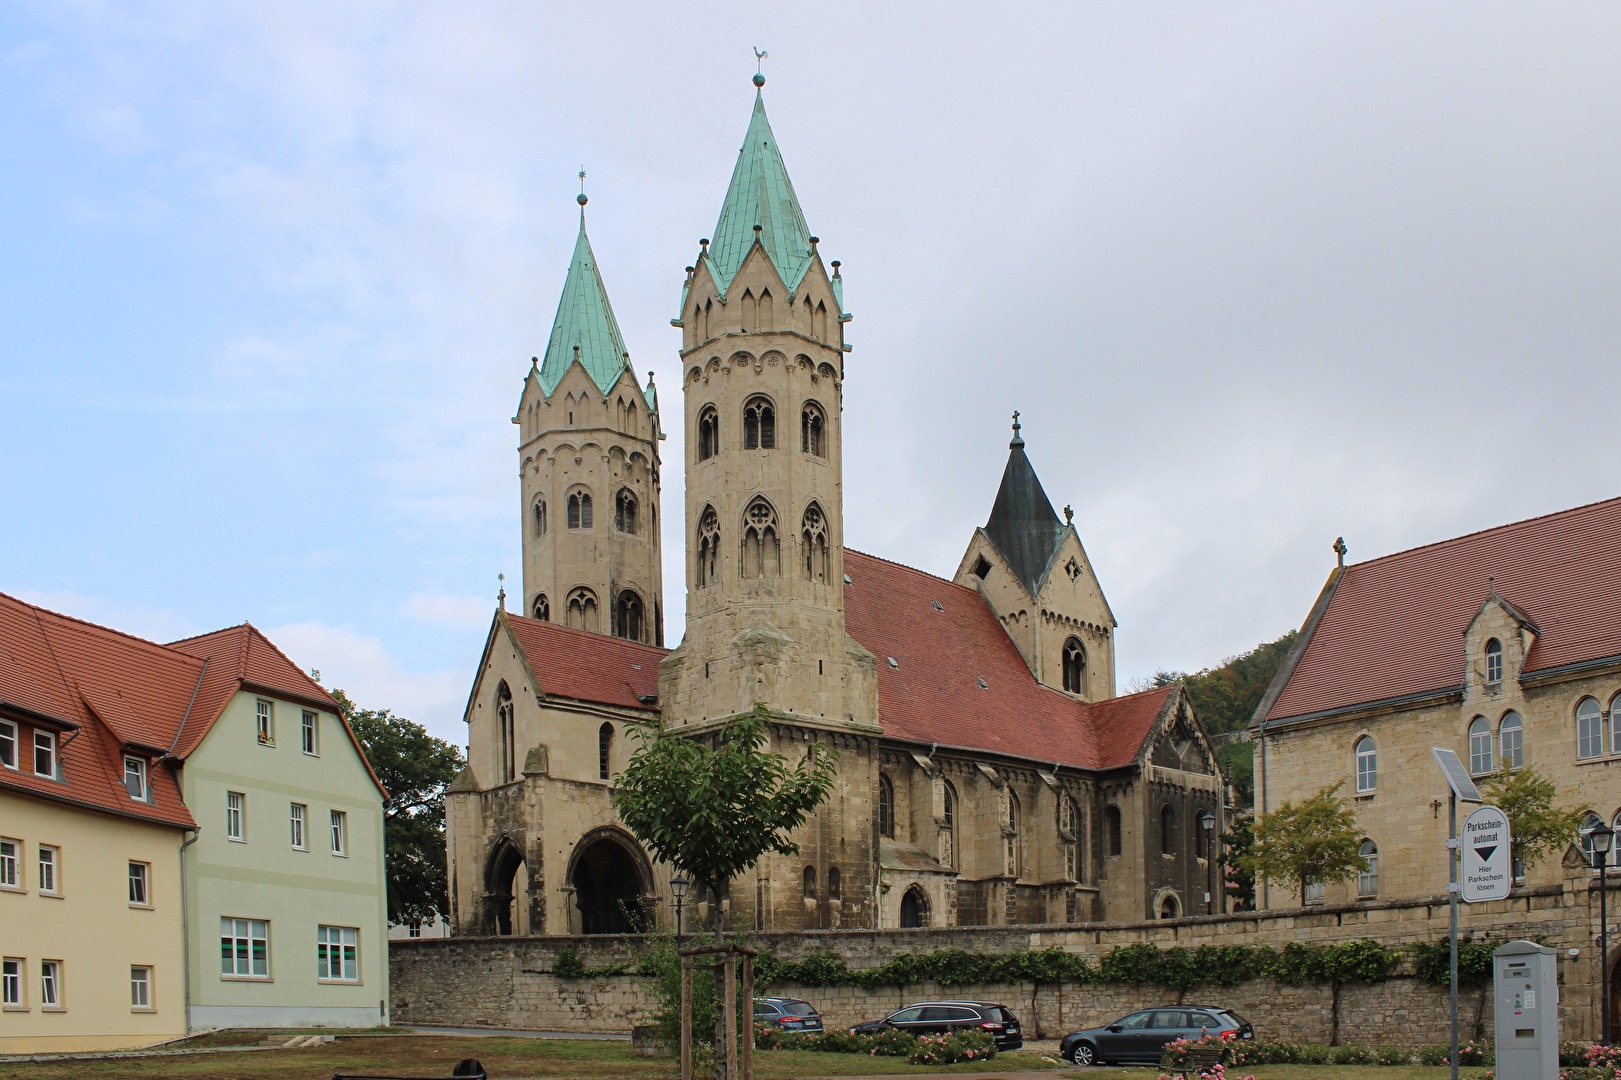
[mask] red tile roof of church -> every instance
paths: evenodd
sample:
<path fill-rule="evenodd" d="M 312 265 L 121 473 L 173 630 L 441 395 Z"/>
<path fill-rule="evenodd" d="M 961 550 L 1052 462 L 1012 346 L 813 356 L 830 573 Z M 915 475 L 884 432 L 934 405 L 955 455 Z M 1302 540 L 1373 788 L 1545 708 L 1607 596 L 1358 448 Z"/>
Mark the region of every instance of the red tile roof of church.
<path fill-rule="evenodd" d="M 1461 688 L 1466 665 L 1462 636 L 1487 597 L 1493 577 L 1498 595 L 1535 623 L 1539 631 L 1521 671 L 1532 673 L 1621 655 L 1621 534 L 1621 497 L 1494 528 L 1345 567 L 1299 661 L 1264 719 L 1268 720 L 1318 714 L 1372 702 Z"/>
<path fill-rule="evenodd" d="M 648 711 L 656 710 L 657 705 L 642 702 L 639 697 L 658 695 L 659 662 L 669 650 L 509 613 L 505 615 L 522 649 L 542 692 L 552 696 Z"/>

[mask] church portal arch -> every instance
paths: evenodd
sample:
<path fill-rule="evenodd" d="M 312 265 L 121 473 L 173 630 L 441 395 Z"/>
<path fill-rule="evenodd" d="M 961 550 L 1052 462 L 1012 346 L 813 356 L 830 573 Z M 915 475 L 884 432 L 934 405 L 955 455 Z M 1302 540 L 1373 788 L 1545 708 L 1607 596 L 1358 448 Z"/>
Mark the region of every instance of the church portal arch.
<path fill-rule="evenodd" d="M 503 836 L 493 847 L 486 864 L 484 897 L 483 932 L 493 936 L 523 935 L 530 932 L 528 913 L 528 881 L 522 847 L 509 836 Z"/>
<path fill-rule="evenodd" d="M 927 896 L 919 885 L 914 884 L 906 890 L 901 900 L 899 916 L 901 928 L 920 928 L 928 925 L 929 906 Z"/>
<path fill-rule="evenodd" d="M 582 934 L 638 933 L 649 924 L 644 899 L 653 893 L 651 866 L 635 840 L 620 828 L 608 826 L 587 832 L 575 846 L 567 870 L 567 882 L 572 891 L 575 909 L 572 930 Z"/>

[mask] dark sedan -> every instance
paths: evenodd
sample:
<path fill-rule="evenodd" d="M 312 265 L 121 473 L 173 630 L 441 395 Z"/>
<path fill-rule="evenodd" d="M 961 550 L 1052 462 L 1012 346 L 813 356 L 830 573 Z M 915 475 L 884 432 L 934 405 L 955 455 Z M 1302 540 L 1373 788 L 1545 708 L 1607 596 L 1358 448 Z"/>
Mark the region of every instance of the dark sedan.
<path fill-rule="evenodd" d="M 1166 1045 L 1180 1038 L 1194 1040 L 1208 1034 L 1227 1039 L 1254 1039 L 1253 1029 L 1248 1021 L 1229 1010 L 1217 1007 L 1166 1007 L 1137 1011 L 1104 1026 L 1082 1030 L 1065 1036 L 1059 1046 L 1063 1058 L 1081 1066 L 1108 1063 L 1158 1063 Z"/>
<path fill-rule="evenodd" d="M 990 1034 L 998 1050 L 1016 1049 L 1023 1046 L 1022 1032 L 1019 1020 L 1009 1009 L 997 1003 L 978 1001 L 931 1001 L 912 1004 L 879 1020 L 856 1025 L 849 1029 L 853 1034 L 870 1034 L 892 1029 L 906 1031 L 919 1035 L 944 1033 L 955 1030 L 978 1029 Z"/>

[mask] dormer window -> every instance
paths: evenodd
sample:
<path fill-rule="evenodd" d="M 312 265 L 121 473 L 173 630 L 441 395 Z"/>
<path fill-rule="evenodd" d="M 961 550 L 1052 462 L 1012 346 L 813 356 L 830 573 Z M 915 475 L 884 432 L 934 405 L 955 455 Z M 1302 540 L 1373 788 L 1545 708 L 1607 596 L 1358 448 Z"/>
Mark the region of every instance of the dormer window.
<path fill-rule="evenodd" d="M 1484 653 L 1485 657 L 1486 681 L 1487 685 L 1495 685 L 1501 683 L 1503 676 L 1503 651 L 1501 642 L 1497 639 L 1493 638 L 1486 643 Z"/>
<path fill-rule="evenodd" d="M 18 749 L 18 729 L 16 724 L 10 721 L 0 720 L 0 767 L 14 769 L 18 767 L 17 759 Z"/>
<path fill-rule="evenodd" d="M 149 797 L 147 770 L 147 762 L 139 757 L 127 755 L 124 758 L 124 782 L 130 798 L 137 801 L 147 801 Z"/>
<path fill-rule="evenodd" d="M 57 749 L 56 738 L 53 733 L 36 730 L 33 737 L 34 755 L 34 774 L 52 778 L 56 778 L 56 753 Z"/>

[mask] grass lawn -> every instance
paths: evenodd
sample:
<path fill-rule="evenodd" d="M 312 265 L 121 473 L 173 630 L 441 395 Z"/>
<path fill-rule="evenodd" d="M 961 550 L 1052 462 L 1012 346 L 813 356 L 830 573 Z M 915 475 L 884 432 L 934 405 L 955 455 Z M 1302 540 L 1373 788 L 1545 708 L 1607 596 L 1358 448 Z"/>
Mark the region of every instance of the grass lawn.
<path fill-rule="evenodd" d="M 317 1047 L 244 1052 L 217 1052 L 111 1060 L 0 1063 L 0 1080 L 156 1080 L 169 1077 L 217 1080 L 326 1080 L 335 1073 L 412 1075 L 448 1077 L 457 1060 L 476 1057 L 496 1080 L 527 1078 L 605 1078 L 609 1080 L 671 1080 L 678 1072 L 675 1059 L 634 1057 L 628 1044 L 619 1042 L 523 1039 L 495 1037 L 463 1038 L 435 1035 L 347 1036 Z M 987 1066 L 974 1064 L 940 1067 L 908 1065 L 903 1059 L 796 1051 L 769 1051 L 755 1054 L 755 1074 L 763 1080 L 808 1080 L 821 1077 L 984 1072 Z M 1447 1068 L 1346 1066 L 1267 1066 L 1254 1069 L 1257 1080 L 1446 1080 Z M 988 1070 L 1048 1069 L 1051 1080 L 1153 1080 L 1159 1071 L 1150 1067 L 1077 1069 L 1045 1062 L 1036 1054 L 1013 1054 L 996 1056 Z M 1463 1077 L 1477 1076 L 1485 1070 L 1466 1067 Z M 199 1039 L 200 1043 L 218 1048 L 222 1039 Z M 256 1046 L 265 1036 L 255 1032 L 250 1041 Z"/>

